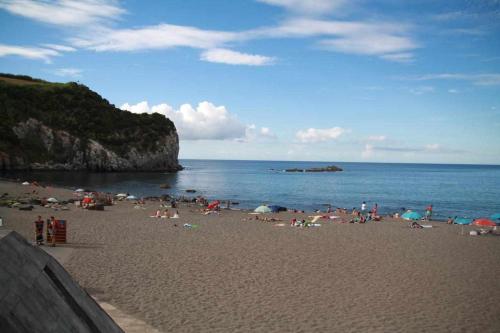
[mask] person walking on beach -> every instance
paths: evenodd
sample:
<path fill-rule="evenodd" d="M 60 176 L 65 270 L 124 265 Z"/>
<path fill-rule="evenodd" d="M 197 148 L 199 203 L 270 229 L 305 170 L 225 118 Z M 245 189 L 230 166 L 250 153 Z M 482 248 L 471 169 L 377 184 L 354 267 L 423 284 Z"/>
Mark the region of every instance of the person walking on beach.
<path fill-rule="evenodd" d="M 41 216 L 38 216 L 38 219 L 34 221 L 35 227 L 35 240 L 37 245 L 43 245 L 44 240 L 43 233 L 44 225 L 44 221 Z"/>
<path fill-rule="evenodd" d="M 361 212 L 364 213 L 366 209 L 366 203 L 367 202 L 363 201 L 361 207 Z"/>
<path fill-rule="evenodd" d="M 432 211 L 433 209 L 432 204 L 430 205 L 426 208 L 425 217 L 426 220 L 430 220 L 432 216 Z"/>

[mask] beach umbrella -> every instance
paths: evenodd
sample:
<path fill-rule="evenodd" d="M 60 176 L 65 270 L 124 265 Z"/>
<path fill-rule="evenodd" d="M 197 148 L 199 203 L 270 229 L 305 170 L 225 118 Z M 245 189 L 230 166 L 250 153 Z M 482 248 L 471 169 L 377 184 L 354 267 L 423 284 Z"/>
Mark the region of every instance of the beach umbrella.
<path fill-rule="evenodd" d="M 128 200 L 135 200 L 138 198 L 132 195 L 130 195 L 125 198 Z"/>
<path fill-rule="evenodd" d="M 214 209 L 220 205 L 220 201 L 217 200 L 212 202 L 206 207 L 210 210 L 213 210 Z"/>
<path fill-rule="evenodd" d="M 454 220 L 454 224 L 463 225 L 470 225 L 473 221 L 473 219 L 465 217 L 459 217 L 455 219 Z"/>
<path fill-rule="evenodd" d="M 74 191 L 76 192 L 80 192 L 78 193 L 84 192 L 84 189 L 80 188 L 79 188 Z"/>
<path fill-rule="evenodd" d="M 273 211 L 267 206 L 263 205 L 262 205 L 258 207 L 254 210 L 254 212 L 259 213 L 269 213 Z"/>
<path fill-rule="evenodd" d="M 493 227 L 497 225 L 496 223 L 489 219 L 485 218 L 482 218 L 474 220 L 473 225 L 485 227 Z"/>
<path fill-rule="evenodd" d="M 47 201 L 47 202 L 52 203 L 56 203 L 59 201 L 57 199 L 50 197 L 52 198 L 48 198 Z"/>
<path fill-rule="evenodd" d="M 401 217 L 406 220 L 418 220 L 422 219 L 422 215 L 417 212 L 407 211 L 409 212 L 404 213 Z"/>
<path fill-rule="evenodd" d="M 30 183 L 26 181 L 21 184 L 25 186 L 27 185 L 30 185 Z"/>
<path fill-rule="evenodd" d="M 492 220 L 497 222 L 500 221 L 500 213 L 497 213 L 490 216 L 491 221 Z"/>
<path fill-rule="evenodd" d="M 273 213 L 277 213 L 281 211 L 286 211 L 286 207 L 284 207 L 277 205 L 270 205 L 272 206 L 268 206 L 271 210 Z"/>

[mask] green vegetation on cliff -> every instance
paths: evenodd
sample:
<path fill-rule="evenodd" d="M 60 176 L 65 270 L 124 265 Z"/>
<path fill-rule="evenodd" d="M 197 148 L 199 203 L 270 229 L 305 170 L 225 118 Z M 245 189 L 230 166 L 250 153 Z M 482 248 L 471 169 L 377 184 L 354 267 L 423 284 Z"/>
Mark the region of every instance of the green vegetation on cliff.
<path fill-rule="evenodd" d="M 36 138 L 20 140 L 13 131 L 13 127 L 32 118 L 37 120 L 54 130 L 62 130 L 81 139 L 84 146 L 89 139 L 93 139 L 122 157 L 133 146 L 141 151 L 154 151 L 158 149 L 157 142 L 163 137 L 175 131 L 175 126 L 170 120 L 159 114 L 135 114 L 117 109 L 105 99 L 85 86 L 74 82 L 66 83 L 53 83 L 24 76 L 5 74 L 0 74 L 0 151 L 9 154 L 13 154 L 21 150 L 30 155 L 30 160 L 43 160 L 51 156 L 36 156 L 44 153 L 40 143 Z"/>

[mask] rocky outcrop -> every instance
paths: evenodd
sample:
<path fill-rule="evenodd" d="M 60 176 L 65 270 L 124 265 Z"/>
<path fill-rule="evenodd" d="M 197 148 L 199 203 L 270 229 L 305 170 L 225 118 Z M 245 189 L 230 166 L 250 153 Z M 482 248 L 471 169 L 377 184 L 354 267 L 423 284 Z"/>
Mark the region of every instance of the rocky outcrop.
<path fill-rule="evenodd" d="M 179 142 L 177 133 L 173 131 L 160 138 L 154 145 L 159 148 L 154 151 L 140 150 L 135 146 L 129 144 L 126 137 L 123 138 L 124 153 L 120 155 L 92 139 L 83 140 L 64 131 L 51 129 L 38 120 L 31 118 L 24 122 L 21 122 L 11 128 L 21 143 L 21 147 L 26 147 L 29 151 L 25 151 L 21 148 L 14 154 L 8 154 L 0 151 L 0 168 L 7 169 L 63 170 L 119 171 L 176 171 L 182 169 L 178 163 Z"/>
<path fill-rule="evenodd" d="M 310 168 L 304 169 L 296 168 L 286 169 L 285 172 L 334 172 L 343 171 L 343 169 L 339 167 L 332 165 L 333 166 L 321 167 Z"/>
<path fill-rule="evenodd" d="M 26 169 L 49 170 L 129 171 L 176 171 L 182 169 L 178 163 L 179 141 L 175 126 L 171 120 L 157 113 L 149 114 L 136 114 L 118 109 L 97 93 L 80 83 L 54 83 L 28 77 L 0 73 L 0 168 L 4 170 Z"/>

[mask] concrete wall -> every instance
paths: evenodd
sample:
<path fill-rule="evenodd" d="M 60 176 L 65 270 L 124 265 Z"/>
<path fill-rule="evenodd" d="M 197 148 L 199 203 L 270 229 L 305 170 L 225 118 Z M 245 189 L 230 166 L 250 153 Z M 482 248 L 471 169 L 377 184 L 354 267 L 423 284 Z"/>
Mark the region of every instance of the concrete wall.
<path fill-rule="evenodd" d="M 15 232 L 11 232 L 6 236 L 0 239 L 0 333 L 17 332 L 123 332 L 101 307 L 79 286 L 56 260 L 42 250 L 29 244 L 22 236 Z"/>

